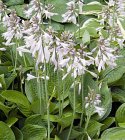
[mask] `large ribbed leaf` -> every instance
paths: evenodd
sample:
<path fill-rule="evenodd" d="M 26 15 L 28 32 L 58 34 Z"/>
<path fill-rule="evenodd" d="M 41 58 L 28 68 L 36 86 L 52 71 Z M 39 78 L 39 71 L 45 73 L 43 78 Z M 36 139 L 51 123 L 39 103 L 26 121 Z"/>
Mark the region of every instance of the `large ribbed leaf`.
<path fill-rule="evenodd" d="M 48 4 L 49 3 L 54 5 L 54 9 L 53 12 L 59 14 L 57 15 L 52 17 L 53 20 L 58 22 L 62 22 L 63 18 L 62 19 L 62 14 L 65 14 L 66 10 L 67 12 L 66 7 L 67 7 L 66 4 L 68 1 L 69 0 L 62 0 L 64 1 L 60 0 L 48 0 Z"/>
<path fill-rule="evenodd" d="M 39 114 L 34 114 L 36 115 L 32 115 L 25 120 L 25 125 L 30 124 L 34 125 L 38 125 L 42 127 L 45 127 L 47 129 L 48 126 L 47 121 L 47 117 Z M 51 114 L 50 116 L 50 120 L 51 122 L 53 118 L 54 123 L 55 122 L 57 122 L 58 118 L 55 116 L 53 115 L 51 118 Z M 52 123 L 50 122 L 50 127 L 51 131 L 52 131 L 54 127 Z"/>
<path fill-rule="evenodd" d="M 94 120 L 90 120 L 87 130 L 87 131 L 89 135 L 90 137 L 91 135 L 91 138 L 95 136 L 96 134 L 100 132 L 100 130 L 103 125 L 103 124 L 100 123 Z"/>
<path fill-rule="evenodd" d="M 118 102 L 125 103 L 125 90 L 123 90 L 119 88 L 114 88 L 112 92 L 112 95 L 113 101 Z"/>
<path fill-rule="evenodd" d="M 125 72 L 125 66 L 119 66 L 113 69 L 108 68 L 103 72 L 102 76 L 101 80 L 102 78 L 102 80 L 107 82 L 107 84 L 112 84 L 116 82 L 122 77 Z"/>
<path fill-rule="evenodd" d="M 74 118 L 73 117 L 72 112 L 70 111 L 68 112 L 63 112 L 62 118 L 59 119 L 58 122 L 61 126 L 62 128 L 63 129 L 71 125 L 72 121 L 74 119 L 77 119 L 79 117 L 76 115 L 75 114 Z"/>
<path fill-rule="evenodd" d="M 108 117 L 100 123 L 104 124 L 103 125 L 101 128 L 101 132 L 102 131 L 106 129 L 109 129 L 107 128 L 115 122 L 115 118 L 113 117 Z"/>
<path fill-rule="evenodd" d="M 5 114 L 7 116 L 9 112 L 12 108 L 13 107 L 9 107 L 5 105 L 1 102 L 0 103 L 0 110 L 2 110 Z"/>
<path fill-rule="evenodd" d="M 125 103 L 121 105 L 116 112 L 115 118 L 116 118 L 117 123 L 125 123 Z"/>
<path fill-rule="evenodd" d="M 7 91 L 3 91 L 1 94 L 2 97 L 7 100 L 13 103 L 17 104 L 17 105 L 22 113 L 27 116 L 28 115 L 31 113 L 30 106 L 30 104 L 28 100 L 23 93 L 19 92 L 20 91 L 10 90 L 5 90 Z"/>
<path fill-rule="evenodd" d="M 101 25 L 100 24 L 98 20 L 94 18 L 91 18 L 87 20 L 83 23 L 83 25 L 80 29 L 80 33 L 79 35 L 79 31 L 78 29 L 76 33 L 75 34 L 75 35 L 77 38 L 82 37 L 86 29 L 89 33 L 90 35 L 90 36 L 94 37 L 98 37 L 97 30 L 95 29 L 100 28 L 104 27 Z"/>
<path fill-rule="evenodd" d="M 18 5 L 19 4 L 23 4 L 24 2 L 24 0 L 3 0 L 7 6 Z"/>
<path fill-rule="evenodd" d="M 102 10 L 102 4 L 96 1 L 92 1 L 94 2 L 91 2 L 83 6 L 83 13 L 81 14 L 85 14 L 88 15 L 86 14 L 90 15 L 95 14 L 93 15 L 99 14 Z"/>
<path fill-rule="evenodd" d="M 17 73 L 15 72 L 12 73 L 11 72 L 9 76 L 5 78 L 6 86 L 7 90 L 8 88 L 17 76 Z"/>
<path fill-rule="evenodd" d="M 79 136 L 81 136 L 83 133 L 82 131 L 77 130 L 73 129 L 71 130 L 71 134 L 70 134 L 70 140 L 76 140 Z M 69 129 L 66 129 L 66 130 L 62 131 L 62 133 L 59 136 L 60 139 L 59 140 L 66 140 L 70 130 Z M 58 140 L 58 139 L 57 140 Z"/>
<path fill-rule="evenodd" d="M 22 18 L 27 19 L 26 14 L 25 16 L 24 11 L 26 7 L 26 5 L 24 3 L 23 5 L 19 5 L 8 7 L 12 10 L 15 10 L 18 16 Z"/>
<path fill-rule="evenodd" d="M 112 106 L 112 98 L 111 93 L 107 85 L 107 83 L 102 83 L 102 85 L 100 91 L 101 96 L 102 106 L 104 109 L 104 114 L 102 114 L 101 118 L 104 119 L 110 114 Z"/>
<path fill-rule="evenodd" d="M 47 136 L 47 132 L 45 127 L 38 125 L 37 125 L 28 124 L 24 126 L 22 130 L 22 131 L 24 138 L 23 140 L 42 140 Z"/>
<path fill-rule="evenodd" d="M 115 127 L 113 128 L 111 128 L 106 130 L 102 133 L 101 138 L 100 140 L 124 140 L 125 136 L 125 128 Z"/>
<path fill-rule="evenodd" d="M 13 126 L 12 129 L 14 133 L 16 140 L 23 140 L 23 135 L 21 131 L 16 127 Z"/>
<path fill-rule="evenodd" d="M 14 134 L 11 129 L 6 125 L 8 124 L 4 124 L 6 123 L 0 121 L 0 140 L 15 140 L 15 138 Z"/>
<path fill-rule="evenodd" d="M 35 79 L 34 79 L 27 81 L 26 79 L 25 84 L 25 92 L 28 99 L 31 103 L 34 101 L 36 101 L 38 98 L 38 90 L 37 86 L 38 88 L 37 84 L 37 80 Z"/>

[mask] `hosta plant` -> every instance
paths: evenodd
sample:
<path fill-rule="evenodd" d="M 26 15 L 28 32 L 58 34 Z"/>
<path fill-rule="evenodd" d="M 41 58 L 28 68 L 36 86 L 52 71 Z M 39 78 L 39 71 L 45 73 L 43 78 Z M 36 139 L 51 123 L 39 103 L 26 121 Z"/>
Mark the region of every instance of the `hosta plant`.
<path fill-rule="evenodd" d="M 32 0 L 28 1 L 24 0 L 0 0 L 0 139 L 3 140 L 121 140 L 125 139 L 125 65 L 125 51 L 124 47 L 125 37 L 125 2 L 122 0 L 97 0 L 95 1 L 89 0 Z"/>

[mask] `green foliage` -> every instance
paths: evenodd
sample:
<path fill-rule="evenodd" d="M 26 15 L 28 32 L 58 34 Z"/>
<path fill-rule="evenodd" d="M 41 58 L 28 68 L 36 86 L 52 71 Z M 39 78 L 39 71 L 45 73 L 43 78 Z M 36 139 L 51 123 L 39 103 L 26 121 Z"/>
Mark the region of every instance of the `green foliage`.
<path fill-rule="evenodd" d="M 24 140 L 37 140 L 35 139 L 39 140 L 42 140 L 46 137 L 47 133 L 45 128 L 41 126 L 37 125 L 34 125 L 28 124 L 24 126 L 22 130 L 23 136 L 24 136 Z"/>
<path fill-rule="evenodd" d="M 93 140 L 121 140 L 125 139 L 125 49 L 118 44 L 115 34 L 117 34 L 115 27 L 109 27 L 108 18 L 100 17 L 102 12 L 106 12 L 109 17 L 111 15 L 107 12 L 113 12 L 113 6 L 109 7 L 105 0 L 84 0 L 84 3 L 82 7 L 82 12 L 78 14 L 78 7 L 76 7 L 76 18 L 77 24 L 69 22 L 63 22 L 63 18 L 62 15 L 68 11 L 66 3 L 70 0 L 40 0 L 45 4 L 51 4 L 55 7 L 51 11 L 58 14 L 49 19 L 43 18 L 43 24 L 40 23 L 41 27 L 44 31 L 51 26 L 55 30 L 53 39 L 55 42 L 50 47 L 56 46 L 56 36 L 63 40 L 61 34 L 64 31 L 71 32 L 74 36 L 73 40 L 76 45 L 74 49 L 77 50 L 80 48 L 84 55 L 81 57 L 88 57 L 84 52 L 84 48 L 86 53 L 93 53 L 94 57 L 96 57 L 96 50 L 103 46 L 104 44 L 99 45 L 99 38 L 102 37 L 107 41 L 110 37 L 111 48 L 117 48 L 115 52 L 116 54 L 121 56 L 116 59 L 117 66 L 113 68 L 108 67 L 106 62 L 105 69 L 98 73 L 97 67 L 99 66 L 94 64 L 86 68 L 85 69 L 85 74 L 74 78 L 69 74 L 63 81 L 62 78 L 66 72 L 66 68 L 61 70 L 55 69 L 53 65 L 49 63 L 45 64 L 39 64 L 41 68 L 36 68 L 35 60 L 30 53 L 23 53 L 22 58 L 14 45 L 10 46 L 5 46 L 4 43 L 3 33 L 7 30 L 6 29 L 0 20 L 0 48 L 6 48 L 6 51 L 0 51 L 0 140 L 89 140 L 89 136 Z M 15 10 L 18 16 L 25 21 L 29 21 L 29 20 L 24 13 L 27 7 L 26 1 L 22 0 L 2 0 L 10 10 Z M 96 95 L 100 95 L 97 100 L 102 100 L 98 103 L 104 111 L 100 114 L 94 110 L 91 115 L 87 112 L 91 112 L 91 108 L 87 109 L 87 99 L 92 90 L 93 92 L 93 99 Z M 118 24 L 118 28 L 122 35 L 117 39 L 125 39 L 125 20 L 122 16 L 112 20 Z M 24 38 L 17 40 L 13 38 L 13 42 L 19 43 L 19 47 L 24 45 Z M 29 73 L 36 77 L 31 78 L 31 80 L 27 80 L 27 75 Z M 94 77 L 91 72 L 97 73 L 97 77 Z M 49 80 L 45 80 L 45 75 L 49 76 Z M 23 37 L 27 36 L 23 32 Z M 33 56 L 38 55 L 39 51 Z M 7 11 L 8 16 L 10 11 Z M 104 24 L 99 22 L 103 22 L 104 18 Z M 49 33 L 51 36 L 51 29 Z M 94 101 L 93 106 L 96 104 Z M 73 86 L 74 82 L 76 86 Z M 34 28 L 36 27 L 34 23 Z M 86 61 L 82 63 L 86 63 Z"/>
<path fill-rule="evenodd" d="M 31 113 L 30 106 L 30 104 L 28 100 L 25 96 L 26 95 L 22 95 L 24 94 L 18 91 L 10 90 L 5 90 L 7 91 L 3 91 L 1 94 L 2 97 L 7 100 L 11 102 L 16 104 L 19 108 L 22 113 L 27 116 Z"/>
<path fill-rule="evenodd" d="M 17 5 L 25 3 L 24 2 L 24 0 L 3 0 L 7 6 Z"/>
<path fill-rule="evenodd" d="M 115 128 L 111 128 L 104 131 L 101 137 L 101 140 L 119 140 L 117 139 L 122 140 L 124 137 L 125 139 L 125 129 L 120 127 L 113 127 Z"/>
<path fill-rule="evenodd" d="M 5 122 L 0 121 L 0 133 L 1 131 L 0 135 L 0 139 L 3 140 L 11 140 L 9 139 L 14 140 L 15 140 L 15 137 L 13 131 L 12 132 L 11 128 L 8 127 L 7 124 L 3 123 Z"/>

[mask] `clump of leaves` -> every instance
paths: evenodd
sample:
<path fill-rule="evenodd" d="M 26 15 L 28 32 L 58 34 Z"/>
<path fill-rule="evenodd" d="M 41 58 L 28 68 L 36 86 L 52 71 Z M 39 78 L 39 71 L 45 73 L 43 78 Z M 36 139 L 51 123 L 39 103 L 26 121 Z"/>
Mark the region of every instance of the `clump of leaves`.
<path fill-rule="evenodd" d="M 125 52 L 124 48 L 125 34 L 125 2 L 120 0 L 115 1 L 109 0 L 108 2 L 104 1 L 79 0 L 73 1 L 63 0 L 33 0 L 29 1 L 19 0 L 4 0 L 0 2 L 0 88 L 0 140 L 40 140 L 44 139 L 53 140 L 89 140 L 93 139 L 100 140 L 118 140 L 125 138 L 125 103 L 125 97 L 124 93 L 125 89 L 125 66 L 124 62 Z"/>

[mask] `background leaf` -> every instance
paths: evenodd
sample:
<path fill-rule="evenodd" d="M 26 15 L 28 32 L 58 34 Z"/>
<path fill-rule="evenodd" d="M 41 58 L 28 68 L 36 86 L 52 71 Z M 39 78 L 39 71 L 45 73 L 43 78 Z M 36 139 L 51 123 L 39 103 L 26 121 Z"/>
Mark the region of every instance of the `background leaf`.
<path fill-rule="evenodd" d="M 31 113 L 30 106 L 30 104 L 28 100 L 25 96 L 26 95 L 22 95 L 24 94 L 18 91 L 12 90 L 5 90 L 7 91 L 3 91 L 1 94 L 2 97 L 9 101 L 13 103 L 16 103 L 22 113 L 27 116 L 28 115 Z"/>
<path fill-rule="evenodd" d="M 0 121 L 0 140 L 15 140 L 15 138 L 14 134 L 11 129 L 6 125 L 8 124 L 3 123 L 5 122 Z"/>
<path fill-rule="evenodd" d="M 24 126 L 22 130 L 23 136 L 24 136 L 24 140 L 43 140 L 47 135 L 47 133 L 46 128 L 38 125 L 37 125 L 28 124 Z"/>

